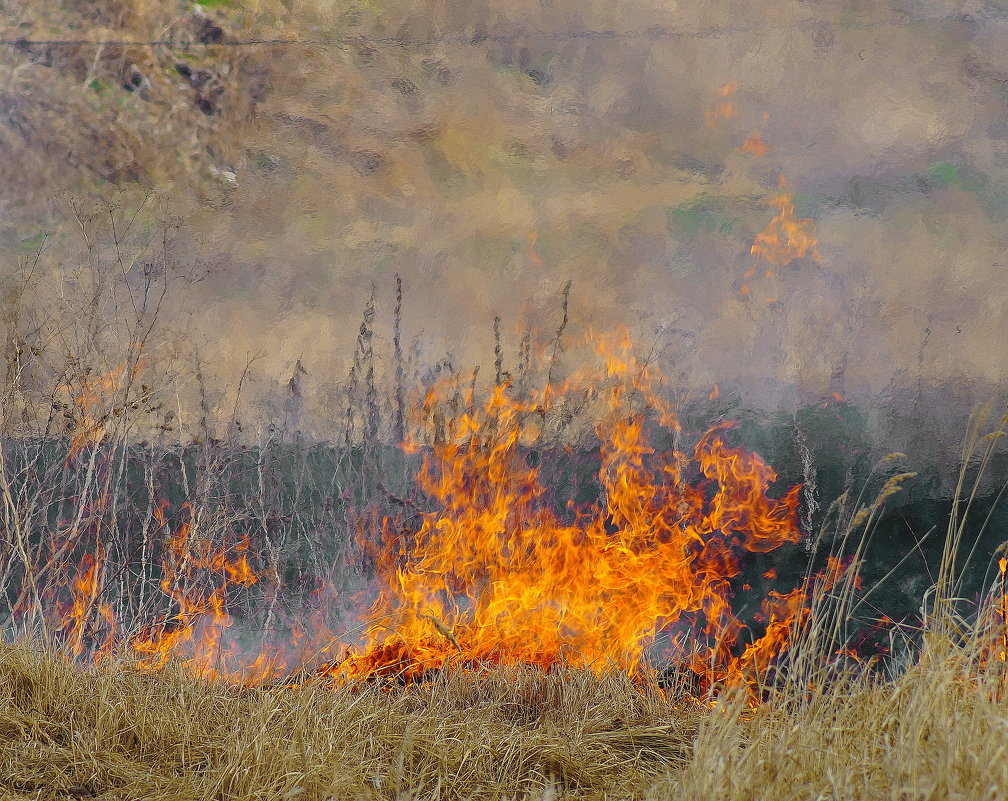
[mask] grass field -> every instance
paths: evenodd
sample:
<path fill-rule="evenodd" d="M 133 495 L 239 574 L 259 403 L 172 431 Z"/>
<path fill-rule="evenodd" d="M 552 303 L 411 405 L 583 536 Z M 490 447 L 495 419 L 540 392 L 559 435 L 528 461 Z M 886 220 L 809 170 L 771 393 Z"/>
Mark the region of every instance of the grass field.
<path fill-rule="evenodd" d="M 990 327 L 1000 322 L 1007 176 L 998 140 L 1004 86 L 997 4 L 919 4 L 911 10 L 789 3 L 318 0 L 27 0 L 6 5 L 1 63 L 0 251 L 0 800 L 579 799 L 982 800 L 1008 798 L 1008 524 L 1004 511 L 1007 419 L 981 407 L 968 422 L 957 483 L 948 461 L 974 399 L 1001 383 L 1005 362 Z M 879 449 L 891 432 L 912 458 Z M 638 343 L 619 327 L 637 318 Z"/>
<path fill-rule="evenodd" d="M 884 460 L 876 498 L 837 499 L 814 539 L 801 591 L 768 596 L 762 626 L 734 642 L 746 627 L 716 604 L 732 599 L 740 546 L 706 552 L 731 531 L 750 531 L 752 555 L 798 539 L 796 490 L 774 499 L 765 493 L 773 473 L 757 456 L 704 436 L 692 458 L 667 445 L 653 471 L 645 428 L 667 415 L 642 363 L 613 357 L 579 406 L 508 399 L 509 386 L 491 384 L 484 407 L 451 376 L 407 406 L 403 419 L 376 405 L 363 349 L 346 431 L 352 450 L 327 463 L 310 449 L 287 457 L 205 441 L 175 452 L 132 441 L 128 422 L 157 400 L 157 389 L 139 382 L 151 369 L 128 347 L 132 368 L 78 377 L 62 439 L 7 436 L 1 461 L 6 541 L 2 579 L 9 615 L 0 655 L 0 788 L 6 797 L 22 799 L 561 799 L 998 799 L 1008 793 L 1008 642 L 1004 559 L 989 574 L 982 598 L 961 600 L 965 518 L 1005 427 L 978 414 L 967 436 L 964 467 L 935 579 L 912 626 L 874 622 L 889 644 L 870 657 L 856 648 L 865 549 L 888 501 L 909 477 Z M 538 476 L 564 476 L 546 457 L 578 414 L 601 419 L 599 484 L 605 503 L 581 510 L 576 531 L 552 510 L 562 498 L 541 505 Z M 340 599 L 352 586 L 307 593 L 301 569 L 347 571 L 355 547 L 371 554 L 349 574 L 390 591 L 365 611 Z M 538 569 L 570 564 L 571 553 L 624 573 L 631 589 L 599 595 L 592 581 L 566 595 Z M 389 483 L 416 470 L 379 447 L 379 432 L 418 424 L 407 451 L 420 449 L 427 457 L 414 485 Z M 689 648 L 645 655 L 650 608 L 655 622 L 688 622 Z M 247 635 L 261 630 L 264 655 L 278 638 L 305 641 L 268 670 L 252 663 Z M 34 423 L 29 384 L 11 381 L 7 391 L 27 412 L 6 418 L 12 429 Z M 646 533 L 668 518 L 689 537 L 681 547 L 666 537 L 649 551 Z M 705 593 L 702 608 L 666 599 L 691 581 Z M 845 559 L 827 581 L 814 558 L 820 549 Z M 611 541 L 636 558 L 652 553 L 654 563 L 612 561 Z M 457 554 L 489 531 L 487 548 L 466 562 Z M 695 470 L 712 478 L 704 491 L 679 482 Z M 530 589 L 547 595 L 546 612 L 521 602 Z M 597 626 L 570 623 L 580 603 Z M 537 442 L 543 447 L 539 472 L 527 472 Z M 691 568 L 671 582 L 677 552 Z M 495 603 L 504 610 L 495 622 L 480 615 Z M 532 437 L 527 456 L 516 448 L 521 436 Z"/>
<path fill-rule="evenodd" d="M 851 675 L 808 690 L 795 685 L 772 691 L 754 711 L 739 699 L 705 703 L 616 676 L 561 669 L 547 675 L 535 668 L 448 673 L 411 687 L 366 683 L 336 687 L 314 682 L 295 687 L 246 689 L 200 681 L 175 668 L 149 674 L 117 666 L 82 670 L 56 655 L 22 645 L 0 649 L 0 786 L 9 798 L 208 799 L 604 798 L 705 799 L 998 799 L 1008 793 L 1008 706 L 1003 662 L 978 669 L 975 649 L 933 637 L 915 664 L 896 679 Z"/>

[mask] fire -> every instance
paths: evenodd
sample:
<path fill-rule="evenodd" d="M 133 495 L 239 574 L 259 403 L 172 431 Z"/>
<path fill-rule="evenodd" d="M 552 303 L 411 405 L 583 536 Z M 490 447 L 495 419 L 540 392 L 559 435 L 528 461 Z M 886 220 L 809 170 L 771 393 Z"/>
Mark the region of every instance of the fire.
<path fill-rule="evenodd" d="M 989 594 L 980 605 L 976 628 L 978 648 L 974 655 L 975 675 L 987 673 L 996 680 L 993 687 L 994 697 L 999 701 L 1003 700 L 1008 692 L 1008 557 L 1002 556 L 997 561 L 998 576 Z"/>
<path fill-rule="evenodd" d="M 744 141 L 740 147 L 741 152 L 745 152 L 757 157 L 761 157 L 767 154 L 769 149 L 767 145 L 758 132 L 753 131 L 748 138 Z"/>
<path fill-rule="evenodd" d="M 531 232 L 529 235 L 529 257 L 533 264 L 538 267 L 542 266 L 542 262 L 540 257 L 536 251 L 536 246 L 538 239 L 538 232 Z"/>
<path fill-rule="evenodd" d="M 229 596 L 236 588 L 252 586 L 258 579 L 246 559 L 250 541 L 247 535 L 238 541 L 232 549 L 214 549 L 210 543 L 194 537 L 194 521 L 191 517 L 180 524 L 169 540 L 167 557 L 162 566 L 161 590 L 178 610 L 144 629 L 130 640 L 130 648 L 140 656 L 139 667 L 146 669 L 159 669 L 171 658 L 181 659 L 183 665 L 194 672 L 211 678 L 228 675 L 227 667 L 236 657 L 235 651 L 222 649 L 222 632 L 234 624 L 227 609 Z M 166 526 L 165 506 L 154 512 L 162 527 Z M 197 588 L 208 583 L 213 588 L 208 592 Z M 260 671 L 263 658 L 252 666 Z"/>
<path fill-rule="evenodd" d="M 777 194 L 766 201 L 767 205 L 778 209 L 778 213 L 770 222 L 764 231 L 756 234 L 751 250 L 752 255 L 783 267 L 797 259 L 810 255 L 818 261 L 820 257 L 817 249 L 818 241 L 815 235 L 815 221 L 810 219 L 798 219 L 795 215 L 792 194 L 786 191 Z"/>
<path fill-rule="evenodd" d="M 429 502 L 411 510 L 412 518 L 362 516 L 358 531 L 359 544 L 374 557 L 376 597 L 364 616 L 362 640 L 356 646 L 327 632 L 322 608 L 286 623 L 291 642 L 246 654 L 229 631 L 238 599 L 261 580 L 250 562 L 251 536 L 238 530 L 210 537 L 208 521 L 186 502 L 170 517 L 167 501 L 152 512 L 164 538 L 159 570 L 160 614 L 139 628 L 117 619 L 107 598 L 100 532 L 94 531 L 94 549 L 79 560 L 58 625 L 70 654 L 102 659 L 118 644 L 136 657 L 140 669 L 157 671 L 173 660 L 199 676 L 247 683 L 274 677 L 312 650 L 330 660 L 318 673 L 337 681 L 376 677 L 418 680 L 431 671 L 458 666 L 532 664 L 546 669 L 562 663 L 639 675 L 646 668 L 648 648 L 663 646 L 667 657 L 697 673 L 705 691 L 719 685 L 754 687 L 791 643 L 796 629 L 809 614 L 809 597 L 839 581 L 845 566 L 833 559 L 824 571 L 788 593 L 770 592 L 758 617 L 763 630 L 751 634 L 732 608 L 733 580 L 740 575 L 747 554 L 762 554 L 802 538 L 797 519 L 800 486 L 771 498 L 776 472 L 756 454 L 728 444 L 729 424 L 713 426 L 689 449 L 654 442 L 679 442 L 680 424 L 657 390 L 661 375 L 632 356 L 628 338 L 620 346 L 598 345 L 599 366 L 536 393 L 496 383 L 480 403 L 474 385 L 463 403 L 455 386 L 436 385 L 412 408 L 414 430 L 402 447 L 423 457 L 415 482 Z M 591 411 L 597 442 L 599 498 L 594 504 L 556 509 L 550 489 L 529 456 L 541 447 L 555 414 L 573 399 Z M 336 599 L 336 588 L 322 581 L 315 593 Z M 329 644 L 316 650 L 321 635 Z"/>
<path fill-rule="evenodd" d="M 1008 594 L 1006 594 L 1006 575 L 1008 575 L 1008 558 L 1002 557 L 998 559 L 999 577 L 999 598 L 997 604 L 997 615 L 1000 619 L 999 643 L 1000 647 L 998 657 L 1001 662 L 1008 662 Z"/>
<path fill-rule="evenodd" d="M 734 103 L 729 100 L 722 99 L 714 104 L 711 108 L 705 109 L 704 113 L 706 125 L 710 128 L 714 128 L 718 121 L 722 119 L 730 119 L 736 115 L 736 107 Z M 734 80 L 718 87 L 715 91 L 715 95 L 719 98 L 727 98 L 733 96 L 738 90 L 738 84 Z"/>
<path fill-rule="evenodd" d="M 101 643 L 90 648 L 96 660 L 107 657 L 111 652 L 116 636 L 115 616 L 110 604 L 98 600 L 101 594 L 102 583 L 101 578 L 102 560 L 91 553 L 85 553 L 82 557 L 71 585 L 72 601 L 68 609 L 63 610 L 60 623 L 66 638 L 66 647 L 73 656 L 80 657 L 90 644 L 93 624 L 93 615 L 96 610 L 105 623 L 106 632 Z"/>
<path fill-rule="evenodd" d="M 71 603 L 57 604 L 54 628 L 61 633 L 68 653 L 77 658 L 88 656 L 98 661 L 111 657 L 116 644 L 122 643 L 138 657 L 136 664 L 141 670 L 159 670 L 170 660 L 176 660 L 188 670 L 204 677 L 247 682 L 266 677 L 286 667 L 278 653 L 263 651 L 250 661 L 233 642 L 226 642 L 223 633 L 234 624 L 229 609 L 238 590 L 252 586 L 259 580 L 248 561 L 249 538 L 245 535 L 229 548 L 215 548 L 194 533 L 196 523 L 191 514 L 169 535 L 160 567 L 161 573 L 160 588 L 172 609 L 124 640 L 119 639 L 120 624 L 110 603 L 103 600 L 104 561 L 97 553 L 87 552 L 81 557 L 70 584 Z M 169 531 L 166 512 L 169 505 L 164 501 L 153 513 L 162 530 Z M 191 513 L 189 505 L 183 503 L 183 513 Z M 101 642 L 94 641 L 100 632 Z"/>
<path fill-rule="evenodd" d="M 82 379 L 79 386 L 75 388 L 68 383 L 60 387 L 71 395 L 72 402 L 77 411 L 72 426 L 69 458 L 73 458 L 81 449 L 102 442 L 106 435 L 112 404 L 127 387 L 130 381 L 138 376 L 145 366 L 143 360 L 139 357 L 140 345 L 134 341 L 128 361 L 132 367 L 125 362 L 97 376 Z"/>
<path fill-rule="evenodd" d="M 602 393 L 603 418 L 595 430 L 601 444 L 599 477 L 603 498 L 590 508 L 571 508 L 565 517 L 549 505 L 547 488 L 522 452 L 526 420 L 536 419 L 553 400 L 551 393 L 524 402 L 511 397 L 507 385 L 495 388 L 481 407 L 476 404 L 425 451 L 417 481 L 434 506 L 413 530 L 386 518 L 374 558 L 382 589 L 371 608 L 363 644 L 325 667 L 323 673 L 341 679 L 381 676 L 415 679 L 444 666 L 529 663 L 547 668 L 561 662 L 637 673 L 644 665 L 645 650 L 662 631 L 675 633 L 679 656 L 707 681 L 744 681 L 755 671 L 764 671 L 787 642 L 810 587 L 771 597 L 765 607 L 767 631 L 735 657 L 733 649 L 744 627 L 730 607 L 732 577 L 739 575 L 745 552 L 764 553 L 801 538 L 796 516 L 800 486 L 776 500 L 766 494 L 777 475 L 758 455 L 727 445 L 724 424 L 708 431 L 688 456 L 675 449 L 658 452 L 648 432 L 655 426 L 678 431 L 678 422 L 656 399 L 653 371 L 624 354 L 605 353 L 608 389 Z M 643 399 L 646 408 L 631 409 Z"/>

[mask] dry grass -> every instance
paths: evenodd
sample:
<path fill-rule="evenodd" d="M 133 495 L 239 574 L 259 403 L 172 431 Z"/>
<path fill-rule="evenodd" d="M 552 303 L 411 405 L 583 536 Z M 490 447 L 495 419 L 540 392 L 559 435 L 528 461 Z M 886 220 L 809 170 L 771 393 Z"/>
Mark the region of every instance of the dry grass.
<path fill-rule="evenodd" d="M 1008 704 L 998 698 L 997 684 L 1004 681 L 992 672 L 977 679 L 967 668 L 966 650 L 934 641 L 925 650 L 919 663 L 894 682 L 872 683 L 863 677 L 811 693 L 799 704 L 794 697 L 766 704 L 749 722 L 711 715 L 701 728 L 692 764 L 678 776 L 671 776 L 652 790 L 654 797 L 813 799 L 990 799 L 1003 797 L 1008 788 L 1008 774 L 1004 762 Z"/>
<path fill-rule="evenodd" d="M 315 683 L 293 688 L 240 690 L 223 684 L 208 685 L 172 669 L 151 676 L 120 669 L 79 671 L 58 656 L 14 646 L 0 651 L 0 766 L 0 784 L 7 790 L 56 798 L 71 792 L 111 798 L 355 798 L 540 796 L 548 791 L 587 797 L 638 795 L 659 772 L 683 767 L 699 721 L 698 708 L 673 708 L 656 691 L 642 692 L 621 675 L 599 679 L 576 671 L 549 676 L 532 669 L 441 677 L 427 685 L 390 689 L 366 684 L 335 688 Z"/>
<path fill-rule="evenodd" d="M 0 650 L 0 787 L 12 798 L 276 799 L 405 798 L 996 799 L 1008 794 L 1008 711 L 1001 668 L 976 671 L 970 648 L 932 639 L 918 663 L 893 682 L 872 682 L 862 675 L 807 692 L 776 690 L 754 714 L 727 699 L 715 706 L 668 700 L 617 675 L 600 678 L 573 670 L 547 675 L 531 669 L 440 676 L 428 684 L 409 687 L 307 685 L 289 688 L 244 690 L 222 684 L 207 684 L 174 669 L 147 675 L 124 668 L 80 670 L 57 655 L 17 645 Z"/>
<path fill-rule="evenodd" d="M 245 137 L 256 130 L 256 110 L 270 84 L 270 63 L 278 54 L 270 45 L 253 48 L 215 47 L 215 42 L 254 37 L 283 37 L 287 30 L 260 20 L 276 20 L 271 3 L 261 3 L 257 9 L 212 8 L 208 15 L 189 2 L 152 3 L 147 0 L 64 0 L 58 3 L 13 2 L 0 29 L 3 38 L 21 42 L 0 48 L 0 142 L 9 156 L 2 169 L 3 184 L 0 205 L 23 210 L 65 189 L 99 189 L 110 184 L 127 189 L 161 187 L 210 200 L 224 170 L 239 157 Z M 151 42 L 173 42 L 174 46 L 143 44 Z"/>
<path fill-rule="evenodd" d="M 853 572 L 831 598 L 816 599 L 814 612 L 753 712 L 743 697 L 720 696 L 715 705 L 633 682 L 624 675 L 596 676 L 570 669 L 545 675 L 533 668 L 438 675 L 427 684 L 332 686 L 313 681 L 296 686 L 246 688 L 202 681 L 175 667 L 144 674 L 126 662 L 82 668 L 56 651 L 26 642 L 0 646 L 0 796 L 9 798 L 206 799 L 604 798 L 619 799 L 994 799 L 1008 796 L 1008 689 L 1005 678 L 1003 613 L 972 614 L 957 598 L 967 500 L 967 467 L 988 468 L 1008 417 L 985 434 L 989 408 L 979 413 L 966 438 L 959 498 L 949 527 L 939 583 L 927 599 L 929 611 L 902 664 L 894 655 L 872 671 L 835 659 L 855 610 Z M 6 538 L 24 550 L 9 553 L 0 586 L 18 590 L 21 566 L 34 581 L 42 582 L 49 508 L 67 499 L 99 516 L 82 499 L 102 496 L 121 527 L 127 514 L 128 485 L 100 483 L 116 471 L 85 470 L 75 478 L 62 457 L 35 495 L 36 462 L 0 462 L 6 531 L 25 533 Z M 836 505 L 836 537 L 825 527 L 814 545 L 859 557 L 900 474 L 885 481 L 876 502 Z M 9 451 L 16 455 L 18 425 L 48 431 L 49 418 L 13 414 L 28 373 L 20 347 L 12 358 L 5 398 Z M 108 289 L 108 300 L 79 319 L 81 330 L 116 330 L 104 318 L 148 332 L 148 315 L 123 322 L 116 315 L 130 304 Z M 149 610 L 123 576 L 137 566 L 123 555 L 122 588 L 105 590 L 124 605 L 120 619 L 141 621 Z M 128 432 L 113 414 L 105 440 L 88 451 L 92 463 L 125 450 Z M 191 498 L 210 517 L 200 486 L 222 484 L 228 461 L 214 458 L 197 478 Z M 81 521 L 64 542 L 100 553 L 98 534 Z M 72 332 L 54 312 L 52 340 L 74 344 Z M 43 613 L 56 605 L 42 592 L 31 606 Z M 116 390 L 124 408 L 137 389 L 130 384 Z M 71 349 L 66 355 L 85 363 L 92 351 Z M 13 481 L 18 463 L 32 480 Z M 311 526 L 330 539 L 329 525 Z"/>

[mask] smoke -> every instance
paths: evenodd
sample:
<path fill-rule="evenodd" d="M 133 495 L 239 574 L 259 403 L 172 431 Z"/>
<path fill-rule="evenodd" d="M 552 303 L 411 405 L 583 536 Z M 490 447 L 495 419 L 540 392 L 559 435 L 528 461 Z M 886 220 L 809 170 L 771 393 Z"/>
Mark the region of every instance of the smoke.
<path fill-rule="evenodd" d="M 494 362 L 493 318 L 503 319 L 505 370 L 516 370 L 524 330 L 547 343 L 559 324 L 561 288 L 570 280 L 570 332 L 626 326 L 657 354 L 682 391 L 705 398 L 714 382 L 752 405 L 776 408 L 840 397 L 888 408 L 955 393 L 959 418 L 977 398 L 1003 387 L 1008 354 L 999 341 L 1008 295 L 1005 223 L 1008 213 L 1008 13 L 996 2 L 575 2 L 571 0 L 495 3 L 413 0 L 390 14 L 320 6 L 304 32 L 324 33 L 316 52 L 284 51 L 273 66 L 272 85 L 245 137 L 245 153 L 226 165 L 236 178 L 185 211 L 202 256 L 217 267 L 189 303 L 190 332 L 226 387 L 248 372 L 247 396 L 284 384 L 299 361 L 304 370 L 302 424 L 321 436 L 334 426 L 364 305 L 374 293 L 378 314 L 373 345 L 379 358 L 390 354 L 396 273 L 403 279 L 403 341 L 413 343 L 414 369 L 447 356 L 459 370 Z M 803 255 L 774 262 L 750 252 L 777 212 L 771 200 L 782 193 L 793 206 L 795 225 L 816 241 Z"/>

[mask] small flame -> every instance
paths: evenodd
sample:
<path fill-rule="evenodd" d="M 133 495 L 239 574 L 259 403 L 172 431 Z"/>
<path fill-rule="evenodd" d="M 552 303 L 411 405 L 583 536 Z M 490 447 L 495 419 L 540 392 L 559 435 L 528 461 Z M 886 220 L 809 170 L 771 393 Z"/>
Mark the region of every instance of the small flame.
<path fill-rule="evenodd" d="M 194 524 L 188 504 L 183 504 L 191 518 L 182 522 L 170 536 L 160 587 L 177 611 L 146 627 L 131 640 L 130 647 L 140 656 L 139 667 L 151 670 L 162 668 L 171 658 L 180 658 L 184 667 L 209 678 L 233 675 L 227 668 L 236 659 L 235 647 L 225 650 L 222 644 L 222 632 L 234 624 L 227 610 L 229 597 L 236 588 L 251 586 L 259 580 L 246 559 L 250 540 L 246 534 L 231 548 L 213 549 L 210 543 L 194 537 Z M 271 657 L 261 654 L 249 668 L 255 674 L 264 672 Z M 153 512 L 162 527 L 166 526 L 166 503 Z M 209 592 L 195 588 L 209 583 L 212 588 Z"/>
<path fill-rule="evenodd" d="M 67 649 L 75 657 L 82 656 L 91 639 L 94 611 L 104 620 L 106 630 L 103 641 L 93 648 L 94 659 L 99 660 L 110 655 L 116 635 L 115 617 L 111 605 L 97 602 L 101 592 L 101 582 L 102 560 L 91 553 L 85 553 L 78 564 L 75 577 L 71 583 L 72 602 L 69 608 L 62 612 L 61 628 L 65 631 Z"/>
<path fill-rule="evenodd" d="M 818 261 L 820 257 L 817 249 L 818 241 L 815 235 L 815 221 L 810 219 L 799 219 L 795 217 L 794 206 L 791 193 L 783 192 L 770 198 L 765 204 L 778 208 L 778 213 L 770 222 L 763 232 L 756 234 L 751 250 L 751 254 L 783 267 L 797 259 L 810 255 Z"/>
<path fill-rule="evenodd" d="M 1008 593 L 1006 593 L 1006 574 L 1008 574 L 1008 558 L 1002 556 L 998 562 L 1000 578 L 1000 604 L 1001 630 L 1001 640 L 1000 661 L 1004 662 L 1008 660 Z"/>
<path fill-rule="evenodd" d="M 735 116 L 736 112 L 736 106 L 730 100 L 722 100 L 717 102 L 710 108 L 705 110 L 705 122 L 709 128 L 714 128 L 718 121 L 724 119 L 729 119 Z M 726 98 L 735 94 L 738 89 L 738 84 L 734 80 L 719 87 L 715 90 L 715 95 L 720 98 Z"/>
<path fill-rule="evenodd" d="M 116 396 L 123 390 L 128 381 L 137 376 L 145 366 L 143 360 L 137 357 L 129 359 L 135 363 L 129 371 L 126 362 L 98 376 L 82 380 L 79 387 L 75 388 L 65 383 L 61 388 L 69 393 L 77 410 L 77 414 L 71 434 L 71 443 L 68 459 L 72 459 L 83 448 L 100 443 L 106 435 L 112 405 Z M 135 341 L 131 345 L 131 350 L 139 351 L 141 345 Z"/>
<path fill-rule="evenodd" d="M 542 261 L 535 248 L 538 240 L 538 232 L 532 232 L 529 236 L 529 258 L 535 266 L 542 266 Z"/>
<path fill-rule="evenodd" d="M 759 133 L 754 131 L 750 135 L 743 143 L 740 147 L 741 151 L 757 157 L 761 157 L 766 155 L 769 148 L 762 138 Z"/>

